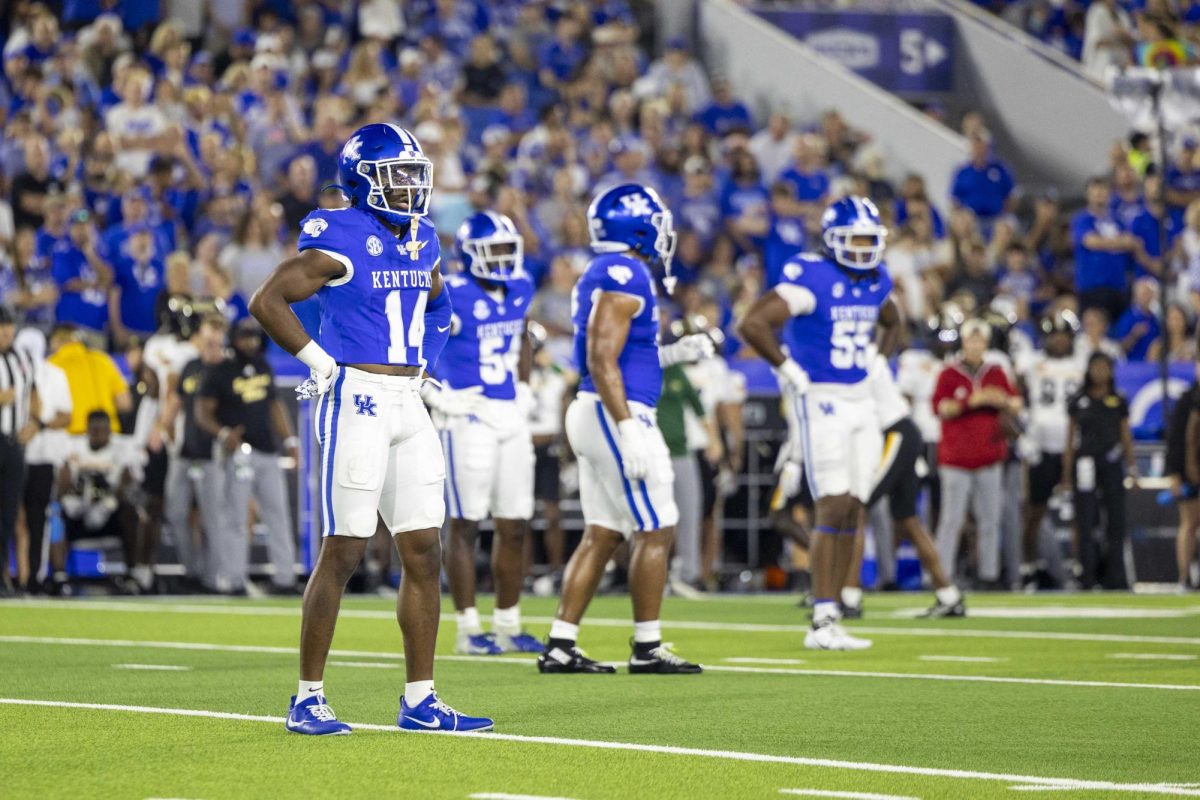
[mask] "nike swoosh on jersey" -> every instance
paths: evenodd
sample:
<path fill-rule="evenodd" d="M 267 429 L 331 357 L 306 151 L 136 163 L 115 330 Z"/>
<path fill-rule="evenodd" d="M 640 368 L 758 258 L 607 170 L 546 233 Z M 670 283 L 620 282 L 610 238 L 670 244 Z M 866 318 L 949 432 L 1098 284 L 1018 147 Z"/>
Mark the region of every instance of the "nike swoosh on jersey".
<path fill-rule="evenodd" d="M 439 327 L 437 328 L 438 332 L 445 332 L 449 330 L 451 326 L 449 325 L 448 325 L 444 327 Z"/>
<path fill-rule="evenodd" d="M 415 723 L 426 728 L 436 728 L 440 726 L 440 721 L 436 720 L 428 723 L 414 717 L 409 716 L 405 716 L 404 719 Z"/>

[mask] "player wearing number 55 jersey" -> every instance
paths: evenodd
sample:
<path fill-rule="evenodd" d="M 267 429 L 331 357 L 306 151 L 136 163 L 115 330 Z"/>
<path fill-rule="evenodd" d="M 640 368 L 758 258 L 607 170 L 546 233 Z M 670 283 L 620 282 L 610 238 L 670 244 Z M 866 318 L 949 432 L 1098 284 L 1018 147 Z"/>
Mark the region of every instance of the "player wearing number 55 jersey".
<path fill-rule="evenodd" d="M 711 355 L 714 346 L 705 334 L 694 334 L 666 347 L 658 346 L 659 320 L 652 266 L 662 263 L 665 284 L 671 288 L 670 264 L 676 242 L 671 215 L 651 188 L 638 184 L 622 184 L 597 195 L 587 211 L 594 257 L 576 285 L 572 299 L 576 356 L 581 375 L 580 391 L 566 413 L 565 425 L 568 439 L 578 459 L 581 504 L 586 527 L 583 538 L 565 568 L 560 606 L 538 665 L 542 673 L 612 673 L 614 668 L 587 658 L 576 646 L 579 624 L 611 556 L 624 539 L 632 538 L 629 574 L 635 624 L 629 670 L 633 673 L 681 674 L 701 672 L 701 668 L 678 657 L 661 641 L 660 611 L 675 524 L 677 520 L 670 455 L 656 421 L 655 409 L 662 383 L 662 367 Z"/>
<path fill-rule="evenodd" d="M 804 646 L 815 649 L 863 649 L 871 642 L 849 636 L 841 626 L 837 599 L 851 563 L 858 521 L 873 489 L 883 443 L 867 369 L 876 350 L 877 328 L 889 334 L 877 349 L 890 353 L 900 328 L 897 304 L 889 300 L 892 282 L 882 261 L 886 233 L 870 200 L 849 196 L 831 204 L 822 217 L 824 252 L 796 256 L 784 264 L 782 282 L 756 302 L 738 326 L 743 338 L 774 367 L 799 428 L 793 433 L 800 441 L 791 450 L 802 453 L 810 490 L 816 502 L 811 554 L 815 601 L 813 623 Z M 776 332 L 781 327 L 790 356 L 786 356 Z"/>
<path fill-rule="evenodd" d="M 305 590 L 301 631 L 299 688 L 286 722 L 288 731 L 316 735 L 350 733 L 350 726 L 338 721 L 324 697 L 323 673 L 345 584 L 359 563 L 379 521 L 394 536 L 404 569 L 397 610 L 404 641 L 407 680 L 397 722 L 402 730 L 466 731 L 491 729 L 491 719 L 461 715 L 440 701 L 433 690 L 433 660 L 439 616 L 440 550 L 438 532 L 444 518 L 443 491 L 445 468 L 438 438 L 419 395 L 422 370 L 436 361 L 450 329 L 451 306 L 441 278 L 437 234 L 426 218 L 432 190 L 432 166 L 412 134 L 391 124 L 371 124 L 359 129 L 344 145 L 340 159 L 340 179 L 352 205 L 348 209 L 315 211 L 302 221 L 298 255 L 282 262 L 252 297 L 251 311 L 274 340 L 310 367 L 313 376 L 297 389 L 302 398 L 316 398 L 315 422 L 322 451 L 320 503 L 325 536 L 318 561 Z M 310 338 L 288 305 L 316 294 L 321 306 L 320 344 Z"/>
<path fill-rule="evenodd" d="M 525 333 L 526 315 L 535 289 L 523 270 L 523 240 L 510 218 L 486 210 L 469 216 L 461 225 L 455 240 L 464 273 L 446 277 L 445 286 L 454 307 L 449 340 L 435 371 L 442 387 L 427 384 L 423 392 L 439 428 L 448 469 L 447 499 L 451 520 L 445 567 L 457 614 L 456 652 L 475 655 L 494 655 L 507 651 L 542 653 L 541 642 L 522 632 L 518 602 L 524 575 L 524 539 L 533 510 L 534 452 L 528 421 L 533 395 L 527 383 L 531 358 Z M 492 561 L 497 594 L 492 633 L 484 634 L 475 604 L 475 554 L 478 523 L 490 514 L 495 520 Z"/>

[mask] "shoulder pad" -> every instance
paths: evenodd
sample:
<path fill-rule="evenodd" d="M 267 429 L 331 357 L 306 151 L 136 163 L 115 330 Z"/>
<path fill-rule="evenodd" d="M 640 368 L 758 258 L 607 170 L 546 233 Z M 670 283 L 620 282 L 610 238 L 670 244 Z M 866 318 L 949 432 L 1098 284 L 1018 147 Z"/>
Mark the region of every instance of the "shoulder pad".
<path fill-rule="evenodd" d="M 465 276 L 460 273 L 456 274 L 450 275 L 444 278 L 445 284 L 454 289 L 461 289 L 469 284 L 469 280 Z"/>

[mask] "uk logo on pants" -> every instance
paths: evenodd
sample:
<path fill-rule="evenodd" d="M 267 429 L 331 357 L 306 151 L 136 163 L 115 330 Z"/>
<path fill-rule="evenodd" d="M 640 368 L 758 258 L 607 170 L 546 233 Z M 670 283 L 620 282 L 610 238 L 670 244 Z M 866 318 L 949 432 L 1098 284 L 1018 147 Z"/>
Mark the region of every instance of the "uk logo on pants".
<path fill-rule="evenodd" d="M 371 395 L 354 394 L 353 399 L 354 403 L 357 409 L 356 414 L 375 417 L 377 408 L 376 402 Z"/>

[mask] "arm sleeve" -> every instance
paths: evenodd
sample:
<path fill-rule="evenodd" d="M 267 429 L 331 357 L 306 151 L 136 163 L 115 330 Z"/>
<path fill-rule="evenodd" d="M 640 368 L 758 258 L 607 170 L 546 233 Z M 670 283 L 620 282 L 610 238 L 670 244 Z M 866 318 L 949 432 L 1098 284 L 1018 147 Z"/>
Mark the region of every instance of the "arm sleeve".
<path fill-rule="evenodd" d="M 315 210 L 302 220 L 296 247 L 299 252 L 308 249 L 319 250 L 342 264 L 346 271 L 344 275 L 326 282 L 330 286 L 338 286 L 349 282 L 354 276 L 354 265 L 350 257 L 349 238 L 345 217 L 338 218 L 337 211 Z"/>
<path fill-rule="evenodd" d="M 781 282 L 773 290 L 785 301 L 792 316 L 799 316 L 812 314 L 816 307 L 816 300 L 812 291 L 805 287 L 786 282 Z"/>
<path fill-rule="evenodd" d="M 433 369 L 449 337 L 453 312 L 449 291 L 443 282 L 442 291 L 434 298 L 430 300 L 426 308 L 424 317 L 425 327 L 422 346 L 423 357 L 429 370 Z"/>

